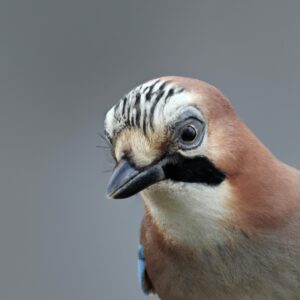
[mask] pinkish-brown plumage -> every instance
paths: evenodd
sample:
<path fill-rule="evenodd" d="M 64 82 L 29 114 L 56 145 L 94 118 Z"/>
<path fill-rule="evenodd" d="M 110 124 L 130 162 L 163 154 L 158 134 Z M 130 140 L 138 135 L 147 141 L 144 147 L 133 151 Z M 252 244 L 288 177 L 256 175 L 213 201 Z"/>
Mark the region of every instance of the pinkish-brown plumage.
<path fill-rule="evenodd" d="M 204 156 L 226 175 L 226 179 L 218 185 L 210 186 L 206 184 L 182 182 L 167 180 L 158 182 L 140 192 L 145 203 L 146 211 L 141 230 L 141 241 L 145 250 L 147 280 L 145 284 L 163 300 L 238 299 L 236 300 L 261 299 L 300 299 L 300 172 L 279 161 L 257 138 L 239 118 L 226 97 L 213 86 L 198 80 L 179 77 L 163 77 L 161 81 L 170 83 L 180 91 L 184 88 L 185 94 L 182 98 L 183 105 L 197 108 L 207 123 L 207 131 L 202 143 L 198 148 L 182 153 L 189 157 Z M 118 132 L 117 136 L 110 134 L 117 160 L 120 161 L 126 152 L 134 164 L 143 168 L 158 161 L 164 156 L 166 151 L 179 152 L 167 131 L 165 125 L 158 122 L 152 131 L 142 131 L 136 126 L 128 126 Z M 158 111 L 155 116 L 165 121 L 168 117 Z M 178 95 L 174 103 L 181 101 Z M 112 128 L 107 128 L 107 132 L 113 132 Z"/>

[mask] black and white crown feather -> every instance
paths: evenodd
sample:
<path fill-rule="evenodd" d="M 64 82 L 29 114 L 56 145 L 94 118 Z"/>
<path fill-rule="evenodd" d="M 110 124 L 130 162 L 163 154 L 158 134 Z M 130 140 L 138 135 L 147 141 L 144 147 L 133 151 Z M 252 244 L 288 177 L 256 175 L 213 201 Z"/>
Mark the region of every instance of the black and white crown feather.
<path fill-rule="evenodd" d="M 140 128 L 146 136 L 147 132 L 154 131 L 156 127 L 166 124 L 169 118 L 177 115 L 181 107 L 185 106 L 184 103 L 188 104 L 189 97 L 188 96 L 189 93 L 183 88 L 170 81 L 162 79 L 156 79 L 143 84 L 133 89 L 120 100 L 118 104 L 117 104 L 108 111 L 105 121 L 105 133 L 110 140 L 121 131 L 125 128 L 132 127 Z"/>

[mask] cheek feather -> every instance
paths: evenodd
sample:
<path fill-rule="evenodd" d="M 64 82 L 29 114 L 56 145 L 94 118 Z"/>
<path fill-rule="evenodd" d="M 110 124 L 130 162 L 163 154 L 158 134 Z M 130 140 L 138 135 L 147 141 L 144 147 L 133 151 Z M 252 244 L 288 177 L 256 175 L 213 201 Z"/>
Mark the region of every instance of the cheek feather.
<path fill-rule="evenodd" d="M 125 156 L 129 156 L 131 160 L 136 166 L 141 168 L 149 165 L 162 156 L 165 150 L 165 146 L 166 142 L 164 138 L 165 134 L 152 134 L 146 137 L 141 130 L 132 128 L 134 129 L 123 130 L 117 140 L 115 146 L 115 153 L 118 162 Z"/>
<path fill-rule="evenodd" d="M 226 176 L 221 170 L 217 169 L 213 163 L 212 163 L 205 157 L 197 156 L 199 157 L 190 158 L 179 155 L 175 155 L 173 159 L 174 161 L 164 166 L 164 170 L 166 178 L 175 181 L 191 183 L 197 183 L 204 184 L 210 186 L 217 186 L 221 184 L 225 180 Z"/>

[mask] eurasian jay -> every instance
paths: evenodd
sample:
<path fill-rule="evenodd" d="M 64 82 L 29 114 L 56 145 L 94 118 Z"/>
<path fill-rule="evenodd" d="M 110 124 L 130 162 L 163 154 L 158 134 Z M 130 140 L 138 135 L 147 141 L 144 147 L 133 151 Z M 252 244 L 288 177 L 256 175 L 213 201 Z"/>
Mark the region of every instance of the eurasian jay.
<path fill-rule="evenodd" d="M 163 300 L 251 300 L 279 300 L 300 299 L 300 172 L 278 160 L 258 139 L 238 117 L 228 99 L 216 88 L 200 80 L 178 77 L 162 77 L 142 84 L 127 94 L 107 114 L 105 120 L 105 134 L 110 143 L 116 165 L 108 187 L 108 195 L 112 198 L 125 198 L 140 193 L 144 201 L 146 211 L 141 228 L 141 245 L 139 251 L 139 263 L 142 273 L 141 284 L 145 292 L 155 293 Z"/>

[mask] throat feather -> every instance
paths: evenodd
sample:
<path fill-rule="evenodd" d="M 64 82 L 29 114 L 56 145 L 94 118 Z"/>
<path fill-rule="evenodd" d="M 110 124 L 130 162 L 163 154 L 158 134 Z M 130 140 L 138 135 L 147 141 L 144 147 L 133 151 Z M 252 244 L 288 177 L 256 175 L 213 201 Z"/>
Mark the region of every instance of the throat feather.
<path fill-rule="evenodd" d="M 154 185 L 142 192 L 142 196 L 147 210 L 166 237 L 178 242 L 189 244 L 196 247 L 200 247 L 204 244 L 215 244 L 223 240 L 229 233 L 225 225 L 229 214 L 225 205 L 225 200 L 228 195 L 229 189 L 227 180 L 217 186 L 210 186 L 202 184 L 178 182 L 167 180 Z"/>

